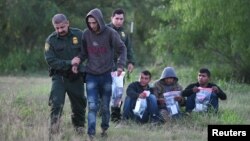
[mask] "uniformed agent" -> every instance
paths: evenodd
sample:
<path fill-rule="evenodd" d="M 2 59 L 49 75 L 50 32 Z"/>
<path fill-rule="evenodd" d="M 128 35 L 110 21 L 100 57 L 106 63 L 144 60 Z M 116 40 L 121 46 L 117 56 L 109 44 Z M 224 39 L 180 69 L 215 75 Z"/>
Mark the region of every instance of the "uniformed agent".
<path fill-rule="evenodd" d="M 127 62 L 126 60 L 127 65 L 127 69 L 130 74 L 133 71 L 135 63 L 134 53 L 132 45 L 130 36 L 129 35 L 126 31 L 124 27 L 125 17 L 125 11 L 119 7 L 112 12 L 111 21 L 108 25 L 110 27 L 111 27 L 117 31 L 121 39 L 124 43 L 127 49 Z M 114 61 L 117 62 L 117 56 L 115 56 Z"/>
<path fill-rule="evenodd" d="M 73 65 L 71 60 L 79 54 L 82 44 L 81 39 L 82 35 L 82 31 L 76 28 L 69 27 L 69 22 L 64 14 L 57 14 L 53 16 L 52 21 L 55 31 L 51 34 L 50 34 L 46 40 L 45 47 L 45 51 L 44 53 L 46 62 L 49 66 L 50 70 L 50 75 L 52 79 L 52 85 L 49 100 L 49 106 L 51 106 L 51 110 L 50 117 L 51 118 L 50 125 L 50 135 L 59 133 L 60 118 L 62 114 L 63 108 L 65 101 L 66 92 L 71 104 L 72 113 L 71 117 L 74 128 L 77 133 L 82 134 L 84 131 L 85 121 L 86 99 L 84 92 L 83 78 L 80 72 L 76 74 L 72 73 L 71 69 Z M 78 67 L 81 68 L 82 66 Z"/>
<path fill-rule="evenodd" d="M 117 31 L 121 39 L 124 43 L 127 49 L 127 59 L 126 63 L 127 65 L 127 69 L 128 73 L 130 73 L 133 71 L 135 63 L 134 54 L 131 42 L 129 35 L 125 30 L 124 26 L 125 16 L 125 11 L 119 7 L 112 12 L 111 21 L 108 25 L 110 27 L 111 27 Z M 112 106 L 111 109 L 111 121 L 112 121 L 116 122 L 121 120 L 121 107 L 122 105 L 118 106 L 120 107 L 116 107 Z M 115 55 L 114 62 L 117 62 L 117 55 Z M 116 70 L 116 67 L 113 69 Z M 128 75 L 130 74 L 126 74 Z"/>

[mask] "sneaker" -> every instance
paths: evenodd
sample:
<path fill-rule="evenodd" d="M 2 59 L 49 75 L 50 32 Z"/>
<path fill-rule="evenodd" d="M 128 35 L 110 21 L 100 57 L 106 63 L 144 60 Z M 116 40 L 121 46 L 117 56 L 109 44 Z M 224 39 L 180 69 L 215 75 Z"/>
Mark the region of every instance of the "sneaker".
<path fill-rule="evenodd" d="M 108 130 L 102 129 L 101 136 L 102 137 L 107 137 L 108 136 L 107 131 Z"/>
<path fill-rule="evenodd" d="M 119 107 L 111 107 L 111 121 L 114 122 L 119 122 L 121 119 L 121 108 Z"/>

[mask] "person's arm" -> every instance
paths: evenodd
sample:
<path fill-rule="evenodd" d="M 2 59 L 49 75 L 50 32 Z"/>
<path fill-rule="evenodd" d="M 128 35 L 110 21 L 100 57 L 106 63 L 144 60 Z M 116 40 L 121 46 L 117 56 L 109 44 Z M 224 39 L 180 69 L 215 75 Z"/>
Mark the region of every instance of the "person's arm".
<path fill-rule="evenodd" d="M 160 83 L 160 80 L 156 80 L 158 81 L 154 82 L 153 87 L 153 93 L 156 97 L 158 106 L 160 108 L 164 108 L 166 106 L 165 101 L 165 99 L 163 95 L 163 89 Z"/>
<path fill-rule="evenodd" d="M 214 84 L 213 83 L 212 89 L 213 93 L 217 94 L 218 97 L 222 100 L 226 100 L 227 98 L 227 96 L 220 87 Z"/>
<path fill-rule="evenodd" d="M 132 72 L 134 68 L 135 62 L 134 56 L 134 52 L 132 47 L 132 43 L 129 36 L 126 36 L 125 44 L 127 48 L 127 68 L 129 72 Z"/>
<path fill-rule="evenodd" d="M 186 100 L 184 96 L 181 95 L 183 94 L 181 94 L 183 90 L 183 87 L 178 83 L 176 83 L 176 85 L 174 89 L 174 91 L 180 91 L 181 92 L 180 95 L 175 97 L 175 100 L 178 101 L 179 105 L 181 106 L 185 106 L 186 102 Z"/>
<path fill-rule="evenodd" d="M 44 53 L 45 59 L 49 66 L 54 69 L 57 70 L 67 70 L 71 68 L 71 60 L 65 60 L 61 59 L 56 56 L 54 47 L 50 42 L 49 40 L 46 40 L 45 46 L 45 50 Z"/>
<path fill-rule="evenodd" d="M 138 98 L 140 93 L 139 94 L 138 89 L 135 82 L 131 83 L 130 83 L 127 88 L 126 92 L 127 96 L 131 97 L 132 98 L 136 98 L 134 99 Z"/>
<path fill-rule="evenodd" d="M 82 66 L 78 66 L 82 64 L 80 63 L 87 59 L 88 54 L 87 51 L 87 44 L 83 34 L 82 33 L 81 46 L 81 52 L 76 56 L 72 59 L 71 63 L 73 66 L 72 65 L 72 70 L 74 73 L 78 73 L 78 69 Z"/>
<path fill-rule="evenodd" d="M 120 38 L 119 34 L 117 32 L 113 32 L 112 35 L 112 43 L 115 48 L 116 54 L 118 54 L 117 64 L 117 68 L 119 68 L 123 70 L 126 64 L 127 54 L 127 49 L 124 43 Z"/>
<path fill-rule="evenodd" d="M 198 87 L 194 84 L 191 84 L 189 85 L 183 90 L 181 94 L 183 97 L 187 97 L 193 94 L 194 92 L 195 94 L 194 89 Z"/>
<path fill-rule="evenodd" d="M 163 99 L 162 92 L 163 94 L 162 89 L 163 88 L 161 88 L 159 80 L 158 80 L 154 82 L 153 87 L 153 93 L 156 97 L 158 100 L 160 97 L 160 95 Z"/>

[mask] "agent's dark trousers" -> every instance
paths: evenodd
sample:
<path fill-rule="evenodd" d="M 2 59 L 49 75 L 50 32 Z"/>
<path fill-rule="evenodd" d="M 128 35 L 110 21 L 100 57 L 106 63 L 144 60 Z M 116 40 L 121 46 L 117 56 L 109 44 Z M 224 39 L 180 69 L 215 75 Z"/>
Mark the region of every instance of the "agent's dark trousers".
<path fill-rule="evenodd" d="M 72 114 L 71 116 L 72 122 L 75 128 L 80 127 L 84 127 L 85 122 L 86 104 L 86 98 L 84 94 L 84 85 L 82 79 L 80 78 L 74 81 L 71 81 L 64 77 L 60 75 L 53 75 L 52 78 L 52 86 L 49 99 L 49 104 L 51 107 L 51 115 L 50 113 L 51 121 L 51 127 L 56 124 L 59 124 L 59 121 L 63 111 L 63 105 L 64 107 L 66 93 L 67 93 L 71 104 Z"/>

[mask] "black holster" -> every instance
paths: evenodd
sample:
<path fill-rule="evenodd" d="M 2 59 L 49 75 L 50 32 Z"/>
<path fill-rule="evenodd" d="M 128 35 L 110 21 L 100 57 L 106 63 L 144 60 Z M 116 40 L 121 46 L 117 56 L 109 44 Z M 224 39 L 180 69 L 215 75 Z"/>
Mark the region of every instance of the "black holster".
<path fill-rule="evenodd" d="M 72 72 L 71 68 L 67 70 L 56 70 L 52 68 L 49 68 L 49 75 L 50 77 L 57 74 L 58 75 L 60 75 L 70 80 L 70 81 L 74 81 L 80 78 L 81 76 L 82 78 L 82 73 L 78 73 L 76 74 Z"/>

